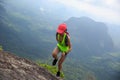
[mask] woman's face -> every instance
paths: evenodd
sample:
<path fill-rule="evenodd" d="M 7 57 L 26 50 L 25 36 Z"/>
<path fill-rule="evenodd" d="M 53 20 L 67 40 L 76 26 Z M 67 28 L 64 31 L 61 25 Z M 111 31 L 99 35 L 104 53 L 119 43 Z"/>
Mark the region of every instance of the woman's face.
<path fill-rule="evenodd" d="M 62 37 L 64 35 L 64 31 L 63 33 L 59 33 Z"/>
<path fill-rule="evenodd" d="M 64 34 L 67 30 L 67 29 L 62 33 L 59 33 L 62 37 Z"/>

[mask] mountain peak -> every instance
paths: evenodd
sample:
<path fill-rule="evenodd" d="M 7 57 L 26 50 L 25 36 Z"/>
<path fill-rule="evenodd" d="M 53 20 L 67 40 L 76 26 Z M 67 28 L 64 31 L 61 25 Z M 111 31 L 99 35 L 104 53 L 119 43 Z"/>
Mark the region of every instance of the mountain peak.
<path fill-rule="evenodd" d="M 29 60 L 22 58 L 19 57 L 12 54 L 8 52 L 2 51 L 0 51 L 0 80 L 60 80 L 53 75 L 43 68 L 39 66 L 33 62 Z"/>
<path fill-rule="evenodd" d="M 87 22 L 85 21 L 90 22 L 96 22 L 94 20 L 88 17 L 84 16 L 79 18 L 75 17 L 71 17 L 69 20 L 75 21 L 73 20 L 81 22 L 82 21 L 83 22 Z"/>

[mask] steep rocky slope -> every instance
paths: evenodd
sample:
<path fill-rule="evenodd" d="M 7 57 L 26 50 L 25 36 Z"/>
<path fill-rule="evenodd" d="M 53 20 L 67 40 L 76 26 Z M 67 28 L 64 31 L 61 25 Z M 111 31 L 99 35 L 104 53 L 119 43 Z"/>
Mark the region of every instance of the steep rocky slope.
<path fill-rule="evenodd" d="M 22 58 L 19 57 L 14 55 L 14 54 L 9 53 L 11 52 L 0 51 L 0 80 L 59 80 L 59 79 L 55 77 L 55 76 L 51 74 L 46 70 L 43 68 L 39 66 L 33 62 L 29 60 Z"/>

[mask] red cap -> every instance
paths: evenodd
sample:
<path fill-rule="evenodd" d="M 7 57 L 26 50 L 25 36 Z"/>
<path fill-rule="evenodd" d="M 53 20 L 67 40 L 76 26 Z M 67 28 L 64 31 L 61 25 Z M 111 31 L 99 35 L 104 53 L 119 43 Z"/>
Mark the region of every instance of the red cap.
<path fill-rule="evenodd" d="M 64 33 L 67 28 L 66 24 L 64 23 L 63 23 L 59 25 L 57 31 L 57 32 L 61 34 Z"/>

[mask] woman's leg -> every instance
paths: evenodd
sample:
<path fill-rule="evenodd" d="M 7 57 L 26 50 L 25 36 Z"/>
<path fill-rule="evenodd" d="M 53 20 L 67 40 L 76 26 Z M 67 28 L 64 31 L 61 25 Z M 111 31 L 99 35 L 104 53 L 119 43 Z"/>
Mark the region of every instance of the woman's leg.
<path fill-rule="evenodd" d="M 56 46 L 52 53 L 52 55 L 54 59 L 52 63 L 53 66 L 56 65 L 58 59 L 57 55 L 59 52 L 58 46 L 57 48 Z"/>
<path fill-rule="evenodd" d="M 62 52 L 61 57 L 58 63 L 58 72 L 60 72 L 62 68 L 62 64 L 64 61 L 66 57 L 65 53 L 63 53 Z"/>
<path fill-rule="evenodd" d="M 57 48 L 56 46 L 52 53 L 53 58 L 58 59 L 57 55 L 59 52 L 58 46 Z"/>

